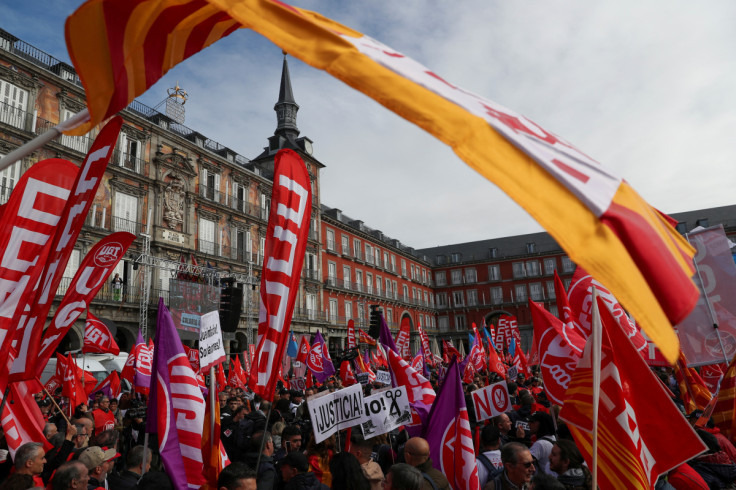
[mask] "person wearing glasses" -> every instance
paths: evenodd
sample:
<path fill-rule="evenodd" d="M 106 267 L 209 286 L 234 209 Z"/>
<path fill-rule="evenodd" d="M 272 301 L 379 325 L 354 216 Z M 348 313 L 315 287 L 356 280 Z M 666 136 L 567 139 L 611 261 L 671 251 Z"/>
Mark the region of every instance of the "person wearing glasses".
<path fill-rule="evenodd" d="M 518 442 L 509 442 L 502 447 L 501 454 L 501 458 L 504 468 L 503 472 L 485 486 L 483 490 L 527 490 L 530 482 L 536 470 L 534 463 L 534 459 L 528 447 Z"/>
<path fill-rule="evenodd" d="M 404 447 L 404 459 L 406 463 L 418 469 L 422 474 L 424 480 L 422 487 L 423 490 L 450 490 L 449 480 L 438 470 L 433 467 L 430 457 L 430 448 L 427 440 L 420 437 L 413 437 L 408 440 Z"/>
<path fill-rule="evenodd" d="M 74 444 L 74 451 L 77 452 L 77 451 L 87 447 L 90 435 L 87 428 L 83 425 L 75 425 L 76 433 L 73 437 L 72 441 Z"/>

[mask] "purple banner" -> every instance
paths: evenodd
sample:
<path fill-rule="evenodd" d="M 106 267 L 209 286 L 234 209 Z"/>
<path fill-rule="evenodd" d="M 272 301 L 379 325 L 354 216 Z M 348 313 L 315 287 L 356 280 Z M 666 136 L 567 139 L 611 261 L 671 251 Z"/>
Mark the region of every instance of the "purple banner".
<path fill-rule="evenodd" d="M 312 371 L 318 383 L 323 383 L 331 376 L 335 374 L 334 366 L 329 355 L 328 349 L 323 337 L 319 331 L 316 334 L 309 354 L 307 358 L 307 367 Z"/>

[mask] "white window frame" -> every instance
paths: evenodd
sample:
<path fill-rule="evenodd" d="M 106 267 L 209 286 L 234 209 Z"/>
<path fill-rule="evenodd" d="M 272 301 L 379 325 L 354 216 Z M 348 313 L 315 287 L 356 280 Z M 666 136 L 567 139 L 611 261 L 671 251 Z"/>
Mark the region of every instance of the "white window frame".
<path fill-rule="evenodd" d="M 436 272 L 435 273 L 435 285 L 438 286 L 443 286 L 447 285 L 446 276 L 446 272 L 444 271 L 438 271 Z"/>
<path fill-rule="evenodd" d="M 462 284 L 463 280 L 462 269 L 454 269 L 450 271 L 451 273 L 451 284 L 454 285 Z"/>
<path fill-rule="evenodd" d="M 214 255 L 216 245 L 215 241 L 216 229 L 216 222 L 200 216 L 198 226 L 199 251 L 210 255 Z"/>

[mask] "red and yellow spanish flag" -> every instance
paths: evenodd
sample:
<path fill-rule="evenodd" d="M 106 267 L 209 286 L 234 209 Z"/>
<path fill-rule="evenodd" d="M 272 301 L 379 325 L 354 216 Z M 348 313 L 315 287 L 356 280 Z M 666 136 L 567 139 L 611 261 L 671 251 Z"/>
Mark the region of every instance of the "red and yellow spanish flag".
<path fill-rule="evenodd" d="M 736 355 L 734 357 L 725 373 L 720 386 L 717 396 L 718 398 L 713 411 L 712 418 L 714 423 L 726 437 L 732 440 L 736 437 Z"/>
<path fill-rule="evenodd" d="M 606 285 L 633 315 L 671 363 L 677 361 L 679 343 L 672 327 L 690 312 L 699 295 L 691 279 L 693 250 L 659 213 L 646 203 L 621 177 L 611 173 L 574 146 L 513 111 L 456 86 L 415 61 L 381 43 L 317 13 L 296 8 L 275 0 L 88 0 L 67 20 L 66 33 L 69 54 L 87 91 L 91 120 L 71 134 L 82 134 L 125 107 L 175 65 L 241 26 L 258 32 L 295 57 L 338 78 L 451 146 L 457 155 L 480 174 L 492 181 L 536 219 L 575 261 Z"/>
<path fill-rule="evenodd" d="M 682 351 L 678 360 L 674 367 L 674 374 L 677 381 L 681 397 L 685 405 L 686 414 L 689 414 L 696 410 L 704 410 L 713 396 L 708 389 L 701 377 L 695 369 L 687 367 L 687 359 Z"/>

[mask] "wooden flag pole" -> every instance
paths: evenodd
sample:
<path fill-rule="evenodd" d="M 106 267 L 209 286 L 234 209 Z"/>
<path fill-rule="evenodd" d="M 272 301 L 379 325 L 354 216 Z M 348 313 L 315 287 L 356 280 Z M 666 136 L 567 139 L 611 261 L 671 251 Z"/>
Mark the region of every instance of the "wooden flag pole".
<path fill-rule="evenodd" d="M 63 412 L 63 411 L 60 406 L 59 406 L 55 400 L 43 385 L 42 386 L 43 392 L 47 395 L 54 405 L 59 412 L 63 417 L 67 423 L 68 426 L 71 426 L 71 423 L 69 419 Z M 40 384 L 40 379 L 39 382 Z"/>

